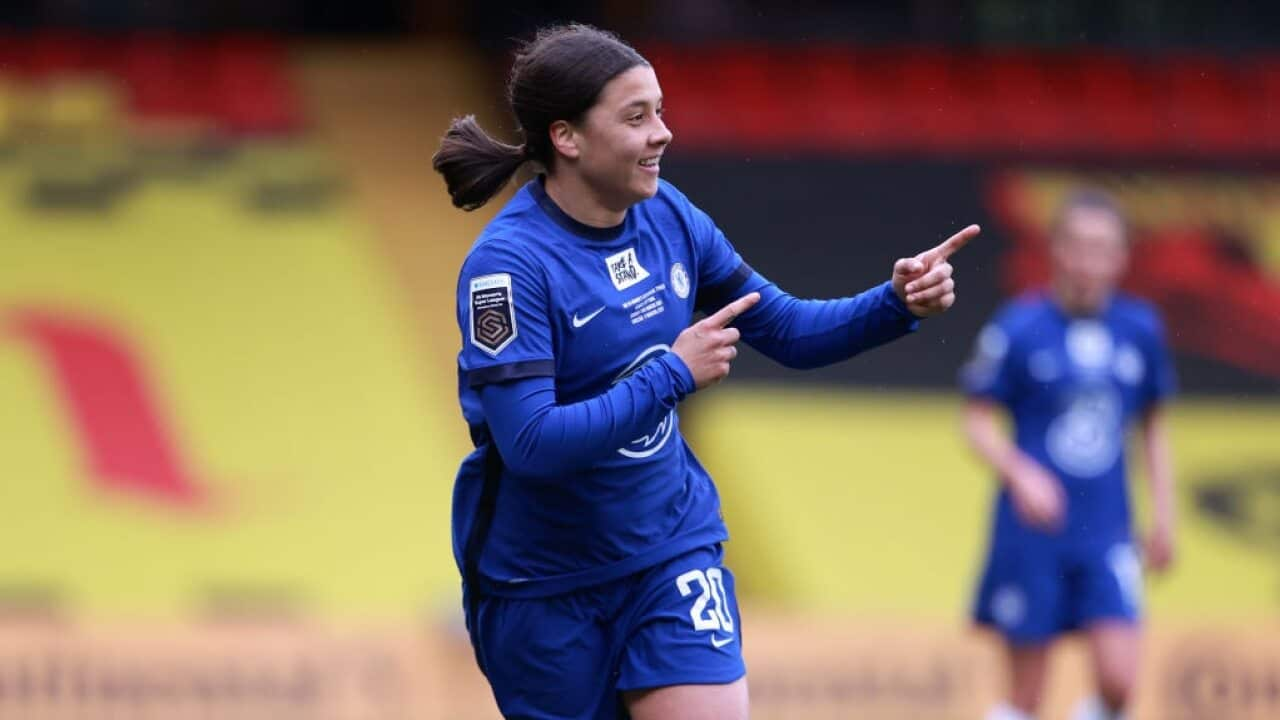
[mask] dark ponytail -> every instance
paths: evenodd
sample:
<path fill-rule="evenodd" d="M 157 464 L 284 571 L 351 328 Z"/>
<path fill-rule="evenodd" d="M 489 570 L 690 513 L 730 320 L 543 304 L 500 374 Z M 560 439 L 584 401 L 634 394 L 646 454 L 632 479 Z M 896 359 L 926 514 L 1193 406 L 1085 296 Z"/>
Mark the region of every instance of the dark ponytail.
<path fill-rule="evenodd" d="M 503 188 L 518 169 L 528 158 L 525 148 L 504 143 L 488 135 L 478 124 L 473 114 L 453 120 L 433 158 L 433 168 L 444 177 L 448 192 L 455 206 L 467 211 L 475 210 L 483 205 Z"/>
<path fill-rule="evenodd" d="M 494 139 L 481 128 L 471 114 L 453 121 L 433 159 L 433 168 L 443 176 L 454 206 L 469 211 L 479 208 L 500 191 L 525 161 L 534 161 L 550 172 L 554 167 L 554 153 L 548 133 L 552 123 L 561 120 L 579 122 L 610 80 L 635 66 L 649 64 L 641 55 L 614 35 L 587 25 L 573 24 L 546 28 L 517 52 L 508 83 L 507 98 L 524 140 L 524 145 L 510 145 Z"/>

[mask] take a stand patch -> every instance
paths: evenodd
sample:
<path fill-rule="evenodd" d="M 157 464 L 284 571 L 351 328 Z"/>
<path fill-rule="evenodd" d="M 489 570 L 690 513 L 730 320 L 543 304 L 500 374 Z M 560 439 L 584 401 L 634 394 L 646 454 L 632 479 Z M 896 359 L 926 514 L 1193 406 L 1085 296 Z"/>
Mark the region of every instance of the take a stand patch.
<path fill-rule="evenodd" d="M 475 277 L 470 280 L 471 343 L 490 355 L 495 356 L 515 339 L 517 334 L 511 278 L 509 274 L 501 273 Z"/>

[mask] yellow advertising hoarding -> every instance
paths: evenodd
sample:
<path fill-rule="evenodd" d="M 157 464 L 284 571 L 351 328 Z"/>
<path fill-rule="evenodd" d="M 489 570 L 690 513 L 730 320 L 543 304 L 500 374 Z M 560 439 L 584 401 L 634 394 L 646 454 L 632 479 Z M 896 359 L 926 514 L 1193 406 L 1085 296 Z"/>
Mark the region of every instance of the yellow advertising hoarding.
<path fill-rule="evenodd" d="M 116 624 L 86 628 L 54 624 L 0 625 L 0 718 L 39 720 L 116 717 L 137 720 L 217 717 L 232 720 L 488 720 L 498 716 L 491 694 L 475 667 L 466 637 L 456 630 L 399 625 L 331 627 L 303 622 L 260 623 Z M 783 614 L 748 608 L 742 632 L 754 717 L 763 719 L 966 720 L 981 717 L 1002 693 L 997 649 L 955 625 L 937 622 Z M 1274 623 L 1168 623 L 1155 626 L 1145 639 L 1144 663 L 1132 716 L 1141 720 L 1270 720 L 1280 714 L 1280 628 Z M 1055 651 L 1043 719 L 1066 720 L 1075 704 L 1089 694 L 1090 675 L 1082 645 L 1067 642 Z"/>
<path fill-rule="evenodd" d="M 994 479 L 966 447 L 959 428 L 960 399 L 956 396 L 725 386 L 698 400 L 695 447 L 720 486 L 730 531 L 729 560 L 754 599 L 795 609 L 903 613 L 958 620 L 965 612 L 985 546 Z M 1186 399 L 1175 401 L 1169 412 L 1178 489 L 1179 557 L 1170 574 L 1149 579 L 1149 612 L 1157 617 L 1198 618 L 1274 617 L 1280 602 L 1280 566 L 1274 534 L 1280 450 L 1274 443 L 1280 408 L 1276 403 Z M 1147 494 L 1139 461 L 1131 490 L 1141 515 Z M 1214 511 L 1229 501 L 1235 510 Z"/>
<path fill-rule="evenodd" d="M 453 404 L 452 388 L 427 383 L 412 347 L 408 316 L 374 242 L 341 194 L 299 212 L 254 208 L 254 192 L 290 158 L 312 152 L 303 144 L 241 148 L 197 179 L 144 181 L 107 212 L 41 209 L 24 202 L 40 167 L 19 161 L 0 164 L 0 325 L 0 477 L 1 526 L 0 595 L 45 594 L 74 612 L 97 616 L 176 616 L 229 597 L 280 603 L 305 612 L 413 617 L 428 603 L 451 601 L 456 588 L 447 531 L 450 472 L 460 448 L 431 422 Z"/>

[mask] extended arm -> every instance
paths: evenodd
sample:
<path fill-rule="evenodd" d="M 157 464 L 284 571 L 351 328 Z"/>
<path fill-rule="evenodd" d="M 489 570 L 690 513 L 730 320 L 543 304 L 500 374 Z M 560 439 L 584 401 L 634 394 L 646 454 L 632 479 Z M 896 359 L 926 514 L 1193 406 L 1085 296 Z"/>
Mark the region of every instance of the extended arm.
<path fill-rule="evenodd" d="M 759 291 L 763 297 L 755 308 L 738 319 L 736 326 L 741 330 L 743 339 L 754 348 L 784 366 L 801 369 L 820 367 L 844 360 L 908 334 L 918 327 L 919 319 L 910 313 L 894 291 L 891 283 L 887 282 L 851 297 L 833 300 L 800 300 L 784 292 L 757 273 L 743 285 L 742 292 Z"/>

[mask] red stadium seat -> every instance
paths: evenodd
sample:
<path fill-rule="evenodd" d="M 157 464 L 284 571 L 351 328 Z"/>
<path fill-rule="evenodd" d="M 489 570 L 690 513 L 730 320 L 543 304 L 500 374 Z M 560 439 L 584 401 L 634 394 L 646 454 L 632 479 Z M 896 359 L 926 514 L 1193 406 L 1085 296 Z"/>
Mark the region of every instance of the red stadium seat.
<path fill-rule="evenodd" d="M 1076 66 L 1080 92 L 1078 98 L 1082 110 L 1076 132 L 1099 152 L 1148 153 L 1158 151 L 1165 145 L 1167 133 L 1156 104 L 1152 79 L 1144 66 L 1133 59 L 1102 52 L 1089 52 L 1076 55 Z"/>
<path fill-rule="evenodd" d="M 789 128 L 794 118 L 788 109 L 793 91 L 787 77 L 786 69 L 775 62 L 767 47 L 744 47 L 728 53 L 719 53 L 703 61 L 712 94 L 719 99 L 721 110 L 717 113 L 719 125 L 727 138 L 736 138 L 752 146 L 764 148 L 786 146 Z"/>
<path fill-rule="evenodd" d="M 962 83 L 967 64 L 954 54 L 931 48 L 911 48 L 895 53 L 896 82 L 891 94 L 894 104 L 894 136 L 889 137 L 899 149 L 951 152 L 971 151 L 980 126 L 977 109 L 963 89 Z"/>
<path fill-rule="evenodd" d="M 8 32 L 0 32 L 0 76 L 13 78 L 27 73 L 27 68 L 31 54 L 29 50 L 29 41 L 28 37 Z"/>
<path fill-rule="evenodd" d="M 794 108 L 802 125 L 801 133 L 812 139 L 818 146 L 849 150 L 875 151 L 883 148 L 885 135 L 893 122 L 884 92 L 886 84 L 879 76 L 883 66 L 878 67 L 866 56 L 841 47 L 801 49 L 796 55 L 792 76 L 798 79 L 798 95 Z"/>
<path fill-rule="evenodd" d="M 26 45 L 25 71 L 32 76 L 40 78 L 86 71 L 92 62 L 88 52 L 89 44 L 83 37 L 68 33 L 42 33 L 32 37 Z"/>
<path fill-rule="evenodd" d="M 744 45 L 648 48 L 646 52 L 659 71 L 672 111 L 671 124 L 682 144 L 723 151 L 747 148 L 810 151 L 1034 154 L 1153 155 L 1244 154 L 1261 150 L 1280 151 L 1280 134 L 1269 130 L 1280 125 L 1280 57 L 1265 58 L 1242 68 L 1221 59 L 1187 55 L 1165 59 L 1145 59 L 1104 51 L 1059 53 L 1007 51 L 978 55 L 932 47 L 864 48 L 823 44 L 798 47 Z"/>
<path fill-rule="evenodd" d="M 1249 94 L 1256 99 L 1253 105 L 1257 130 L 1256 140 L 1261 149 L 1275 153 L 1280 151 L 1280 133 L 1275 129 L 1280 128 L 1280 56 L 1267 56 L 1257 60 L 1249 65 L 1247 70 Z"/>
<path fill-rule="evenodd" d="M 232 132 L 262 134 L 283 133 L 298 129 L 301 125 L 300 104 L 286 71 L 288 63 L 283 46 L 269 40 L 249 37 L 232 37 L 219 40 L 212 49 L 211 70 L 212 97 L 217 111 Z"/>
<path fill-rule="evenodd" d="M 1176 150 L 1194 154 L 1246 153 L 1257 144 L 1257 133 L 1262 129 L 1254 126 L 1251 99 L 1245 91 L 1235 69 L 1219 58 L 1207 55 L 1184 55 L 1162 63 L 1159 75 L 1173 144 Z"/>
<path fill-rule="evenodd" d="M 212 119 L 213 107 L 209 97 L 210 80 L 207 43 L 169 35 L 150 34 L 131 37 L 121 51 L 118 68 L 129 89 L 132 107 L 135 113 L 151 120 L 192 122 Z"/>
<path fill-rule="evenodd" d="M 1022 52 L 1003 52 L 983 57 L 974 72 L 971 93 L 981 120 L 979 132 L 984 148 L 999 151 L 1016 151 L 1053 152 L 1080 144 L 1072 131 L 1072 120 L 1066 111 L 1071 106 L 1058 79 L 1061 61 L 1055 63 L 1044 56 Z"/>
<path fill-rule="evenodd" d="M 702 69 L 702 64 L 709 54 L 705 49 L 664 45 L 643 48 L 642 52 L 654 67 L 663 91 L 667 123 L 675 135 L 675 143 L 708 149 L 725 143 L 725 139 L 717 128 L 718 102 L 713 88 L 709 86 L 708 77 Z"/>

